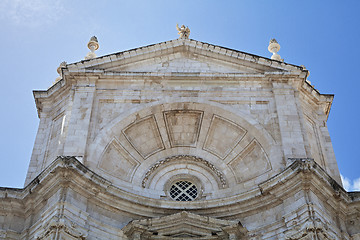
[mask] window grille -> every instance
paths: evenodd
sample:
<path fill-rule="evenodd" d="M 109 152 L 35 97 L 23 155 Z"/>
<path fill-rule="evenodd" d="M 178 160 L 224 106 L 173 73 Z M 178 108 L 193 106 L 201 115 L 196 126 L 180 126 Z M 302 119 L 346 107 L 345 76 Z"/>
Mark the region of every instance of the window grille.
<path fill-rule="evenodd" d="M 177 181 L 171 186 L 170 191 L 170 196 L 173 200 L 180 201 L 191 201 L 195 200 L 198 194 L 198 190 L 196 186 L 196 185 L 191 182 L 187 181 Z"/>

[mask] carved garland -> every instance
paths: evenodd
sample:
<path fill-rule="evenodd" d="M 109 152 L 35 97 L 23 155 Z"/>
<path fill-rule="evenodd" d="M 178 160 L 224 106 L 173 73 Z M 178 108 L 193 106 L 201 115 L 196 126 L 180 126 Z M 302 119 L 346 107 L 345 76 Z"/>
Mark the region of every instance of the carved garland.
<path fill-rule="evenodd" d="M 314 159 L 310 158 L 288 158 L 288 161 L 293 162 L 298 161 L 300 165 L 300 169 L 304 171 L 309 171 L 313 169 L 315 164 L 315 163 Z"/>
<path fill-rule="evenodd" d="M 55 218 L 51 220 L 50 221 L 46 226 L 43 226 L 43 231 L 38 233 L 35 237 L 35 239 L 40 240 L 44 239 L 49 235 L 57 232 L 62 231 L 68 234 L 74 238 L 76 239 L 85 240 L 87 236 L 87 234 L 81 231 L 75 223 L 69 220 L 55 216 Z"/>
<path fill-rule="evenodd" d="M 152 166 L 150 168 L 146 173 L 144 178 L 142 181 L 142 187 L 145 188 L 148 180 L 151 174 L 163 164 L 179 160 L 184 160 L 197 162 L 203 164 L 212 170 L 219 179 L 221 183 L 223 189 L 227 185 L 226 180 L 222 172 L 217 169 L 214 165 L 207 161 L 201 158 L 193 156 L 187 155 L 178 155 L 176 156 L 168 157 L 164 159 L 159 161 Z"/>
<path fill-rule="evenodd" d="M 294 240 L 307 239 L 308 236 L 313 234 L 314 235 L 318 236 L 320 235 L 324 237 L 320 239 L 325 239 L 334 240 L 337 238 L 332 234 L 331 234 L 327 225 L 323 224 L 320 219 L 316 219 L 314 220 L 308 219 L 308 221 L 304 223 L 301 227 L 298 226 L 293 229 L 292 229 L 285 233 L 285 239 L 288 240 Z"/>

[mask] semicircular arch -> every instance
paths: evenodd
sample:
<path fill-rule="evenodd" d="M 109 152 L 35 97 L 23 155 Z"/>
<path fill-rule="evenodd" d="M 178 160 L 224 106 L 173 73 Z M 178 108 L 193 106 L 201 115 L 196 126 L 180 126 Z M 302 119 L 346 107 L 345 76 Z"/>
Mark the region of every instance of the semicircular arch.
<path fill-rule="evenodd" d="M 190 101 L 193 99 L 185 99 L 181 102 L 165 103 L 151 103 L 135 108 L 128 112 L 121 114 L 104 127 L 89 146 L 86 156 L 86 165 L 95 171 L 99 168 L 103 174 L 108 170 L 110 180 L 121 185 L 123 181 L 141 186 L 141 181 L 150 167 L 161 159 L 178 155 L 192 155 L 206 160 L 226 175 L 229 180 L 228 185 L 229 187 L 242 182 L 251 180 L 265 174 L 269 177 L 275 173 L 274 169 L 280 169 L 283 163 L 281 162 L 282 156 L 279 145 L 259 122 L 244 112 L 218 103 L 201 101 Z M 131 168 L 131 173 L 125 173 L 120 177 L 116 177 L 116 173 L 113 168 L 120 165 L 131 166 L 116 172 L 124 172 Z M 125 161 L 124 164 L 114 165 L 114 161 Z M 127 180 L 124 175 L 128 176 Z"/>

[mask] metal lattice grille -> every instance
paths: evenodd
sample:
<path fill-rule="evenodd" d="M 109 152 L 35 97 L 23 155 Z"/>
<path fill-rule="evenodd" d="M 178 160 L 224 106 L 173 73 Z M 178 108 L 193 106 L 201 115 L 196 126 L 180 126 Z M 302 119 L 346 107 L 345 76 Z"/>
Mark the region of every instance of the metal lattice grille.
<path fill-rule="evenodd" d="M 177 201 L 194 201 L 198 194 L 198 190 L 196 186 L 196 185 L 191 182 L 187 181 L 178 181 L 171 186 L 170 190 L 170 194 L 171 198 Z"/>

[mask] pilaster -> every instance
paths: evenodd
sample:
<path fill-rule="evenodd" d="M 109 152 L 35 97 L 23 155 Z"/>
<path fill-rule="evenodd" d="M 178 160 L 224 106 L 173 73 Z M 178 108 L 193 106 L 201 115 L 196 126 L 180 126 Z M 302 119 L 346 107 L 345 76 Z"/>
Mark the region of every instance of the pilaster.
<path fill-rule="evenodd" d="M 63 155 L 68 156 L 84 156 L 85 154 L 87 139 L 89 132 L 89 127 L 91 118 L 91 114 L 93 105 L 93 101 L 95 94 L 96 87 L 95 86 L 95 78 L 86 78 L 84 79 L 80 79 L 79 84 L 73 87 L 74 94 L 73 99 L 73 103 L 72 107 L 71 114 L 68 124 L 68 130 L 66 138 L 64 145 L 64 150 Z"/>
<path fill-rule="evenodd" d="M 273 90 L 279 122 L 280 131 L 285 159 L 303 157 L 307 156 L 305 146 L 300 119 L 296 102 L 295 90 L 290 86 L 286 84 L 279 83 L 273 82 Z"/>
<path fill-rule="evenodd" d="M 29 166 L 24 186 L 25 186 L 41 172 L 42 168 L 43 162 L 45 159 L 47 141 L 50 130 L 50 127 L 51 121 L 45 113 L 41 113 L 39 117 L 40 119 L 39 125 L 36 137 Z"/>
<path fill-rule="evenodd" d="M 337 162 L 335 156 L 329 132 L 326 123 L 325 119 L 324 122 L 323 126 L 320 126 L 321 135 L 323 136 L 323 140 L 325 152 L 324 153 L 326 156 L 328 169 L 327 169 L 330 176 L 336 180 L 338 184 L 342 186 L 342 182 L 341 180 Z"/>

